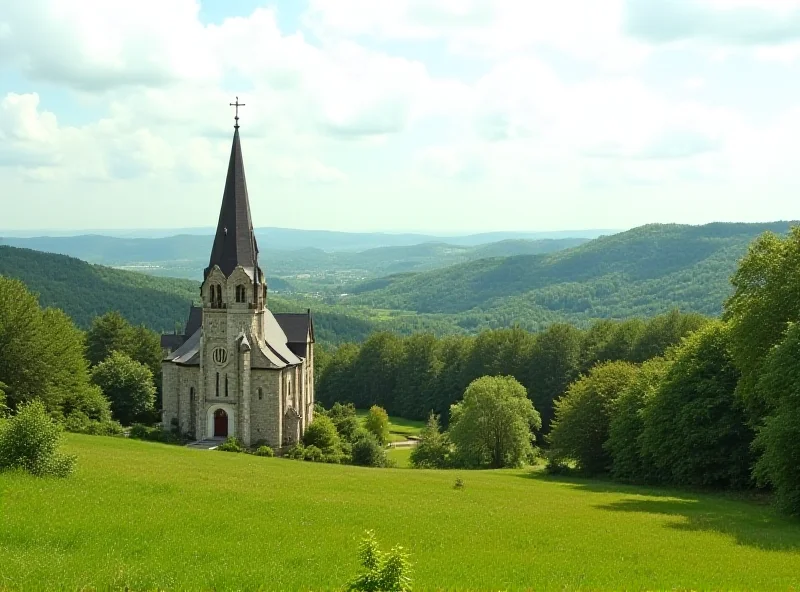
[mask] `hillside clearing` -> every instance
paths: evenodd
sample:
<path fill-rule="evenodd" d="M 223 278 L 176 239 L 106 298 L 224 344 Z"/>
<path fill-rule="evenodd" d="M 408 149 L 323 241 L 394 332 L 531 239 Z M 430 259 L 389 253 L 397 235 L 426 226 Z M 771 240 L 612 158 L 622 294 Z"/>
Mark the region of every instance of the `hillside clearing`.
<path fill-rule="evenodd" d="M 719 496 L 678 493 L 577 480 L 555 480 L 527 471 L 465 472 L 367 469 L 201 451 L 131 440 L 69 435 L 67 449 L 80 457 L 76 476 L 66 480 L 38 479 L 19 474 L 0 474 L 0 589 L 105 588 L 158 589 L 328 589 L 343 586 L 357 569 L 356 545 L 365 529 L 374 529 L 384 547 L 401 542 L 412 554 L 416 589 L 577 589 L 687 588 L 692 589 L 788 589 L 800 587 L 800 524 L 777 517 L 769 507 Z M 464 480 L 464 490 L 452 488 L 457 476 Z"/>

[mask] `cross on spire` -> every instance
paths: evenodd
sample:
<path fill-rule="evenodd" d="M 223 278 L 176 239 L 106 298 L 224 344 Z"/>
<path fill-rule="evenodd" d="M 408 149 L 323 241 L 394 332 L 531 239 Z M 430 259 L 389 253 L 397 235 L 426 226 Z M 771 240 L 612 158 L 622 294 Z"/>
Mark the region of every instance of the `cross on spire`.
<path fill-rule="evenodd" d="M 229 106 L 235 106 L 236 110 L 235 111 L 235 129 L 239 129 L 238 119 L 239 121 L 238 110 L 240 106 L 245 106 L 245 104 L 243 103 L 239 103 L 238 99 L 238 95 L 236 98 L 236 102 L 234 103 L 230 103 Z"/>

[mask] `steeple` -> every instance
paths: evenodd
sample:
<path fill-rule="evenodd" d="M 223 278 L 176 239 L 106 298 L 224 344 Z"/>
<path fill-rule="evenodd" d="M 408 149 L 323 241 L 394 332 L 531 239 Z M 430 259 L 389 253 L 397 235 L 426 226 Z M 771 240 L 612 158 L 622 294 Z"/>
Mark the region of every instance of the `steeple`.
<path fill-rule="evenodd" d="M 253 230 L 239 134 L 238 117 L 237 117 L 224 192 L 214 241 L 209 264 L 204 273 L 204 279 L 217 264 L 225 275 L 229 276 L 238 265 L 252 272 L 253 281 L 257 281 L 260 274 L 258 267 L 258 249 Z"/>

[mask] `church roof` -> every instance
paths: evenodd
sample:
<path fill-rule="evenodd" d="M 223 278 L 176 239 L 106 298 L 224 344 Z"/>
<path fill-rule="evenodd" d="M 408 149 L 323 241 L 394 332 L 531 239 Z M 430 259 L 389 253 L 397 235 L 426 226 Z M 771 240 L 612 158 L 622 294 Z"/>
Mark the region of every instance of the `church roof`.
<path fill-rule="evenodd" d="M 216 233 L 208 266 L 204 272 L 205 279 L 215 265 L 219 266 L 227 278 L 238 265 L 250 270 L 257 269 L 258 248 L 253 230 L 238 125 L 234 133 L 228 169 Z"/>
<path fill-rule="evenodd" d="M 304 358 L 307 356 L 307 344 L 310 336 L 311 343 L 315 343 L 312 318 L 310 309 L 305 313 L 275 313 L 274 316 L 286 335 L 288 348 L 295 354 Z"/>

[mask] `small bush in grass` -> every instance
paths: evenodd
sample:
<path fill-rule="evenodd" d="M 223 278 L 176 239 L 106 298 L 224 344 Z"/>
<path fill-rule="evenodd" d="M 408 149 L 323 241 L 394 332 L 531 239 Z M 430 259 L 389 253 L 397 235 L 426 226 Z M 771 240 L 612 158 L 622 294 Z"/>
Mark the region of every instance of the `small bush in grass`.
<path fill-rule="evenodd" d="M 66 477 L 74 471 L 76 460 L 75 456 L 60 454 L 58 450 L 62 437 L 62 427 L 51 419 L 40 401 L 36 400 L 30 403 L 21 405 L 16 415 L 0 424 L 0 470 L 20 468 L 36 476 L 50 476 Z"/>
<path fill-rule="evenodd" d="M 376 467 L 382 467 L 386 466 L 386 455 L 383 448 L 374 435 L 370 433 L 366 433 L 352 445 L 351 459 L 353 464 L 361 466 Z"/>
<path fill-rule="evenodd" d="M 256 456 L 265 457 L 274 457 L 274 452 L 272 448 L 266 445 L 262 445 L 257 448 L 254 453 Z"/>
<path fill-rule="evenodd" d="M 312 445 L 322 450 L 338 447 L 340 441 L 338 433 L 335 426 L 329 417 L 323 415 L 315 417 L 307 428 L 303 436 L 303 442 L 307 447 Z"/>
<path fill-rule="evenodd" d="M 411 566 L 407 554 L 401 546 L 395 546 L 387 553 L 380 551 L 378 544 L 372 531 L 367 531 L 359 547 L 359 557 L 362 568 L 362 572 L 351 581 L 347 590 L 361 592 L 410 592 L 412 582 L 410 576 Z"/>
<path fill-rule="evenodd" d="M 129 435 L 130 438 L 172 444 L 180 443 L 180 438 L 174 431 L 166 431 L 159 426 L 148 426 L 141 424 L 135 424 L 130 428 Z"/>
<path fill-rule="evenodd" d="M 244 449 L 239 441 L 236 437 L 228 437 L 223 443 L 216 448 L 216 450 L 221 451 L 227 452 L 240 453 L 244 452 Z"/>

